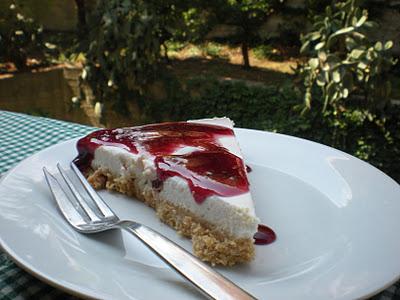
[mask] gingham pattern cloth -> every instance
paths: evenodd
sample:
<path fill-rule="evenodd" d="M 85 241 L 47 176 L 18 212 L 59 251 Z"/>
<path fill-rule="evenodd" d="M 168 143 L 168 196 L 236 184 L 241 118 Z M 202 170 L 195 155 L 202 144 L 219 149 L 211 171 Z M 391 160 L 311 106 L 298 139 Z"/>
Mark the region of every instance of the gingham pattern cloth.
<path fill-rule="evenodd" d="M 62 141 L 75 137 L 85 135 L 94 130 L 93 127 L 86 126 L 39 117 L 35 117 L 11 112 L 0 111 L 0 176 L 10 169 L 23 159 L 45 148 Z M 69 295 L 40 281 L 20 268 L 4 253 L 0 251 L 0 300 L 42 299 L 66 299 L 70 300 L 78 298 Z"/>
<path fill-rule="evenodd" d="M 94 130 L 95 128 L 76 124 L 39 117 L 35 117 L 11 112 L 0 111 L 0 175 L 16 165 L 19 161 L 40 150 L 57 143 L 71 138 L 84 135 Z M 65 293 L 42 282 L 21 269 L 4 253 L 0 252 L 0 300 L 39 299 L 66 299 L 71 300 L 76 298 Z M 377 300 L 389 300 L 400 299 L 400 282 L 398 282 L 376 296 L 370 299 Z"/>

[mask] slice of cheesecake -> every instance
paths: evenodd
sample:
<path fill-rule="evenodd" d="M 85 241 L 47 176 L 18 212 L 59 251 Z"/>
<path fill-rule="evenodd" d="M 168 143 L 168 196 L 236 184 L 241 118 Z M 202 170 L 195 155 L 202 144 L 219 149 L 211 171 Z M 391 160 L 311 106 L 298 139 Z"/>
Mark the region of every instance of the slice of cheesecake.
<path fill-rule="evenodd" d="M 233 131 L 233 122 L 225 117 L 184 122 L 162 123 L 135 127 L 99 130 L 79 140 L 77 146 L 79 154 L 75 162 L 87 177 L 91 185 L 97 189 L 106 188 L 137 198 L 154 208 L 159 218 L 164 222 L 174 228 L 181 234 L 192 239 L 194 255 L 212 264 L 229 265 L 250 261 L 254 256 L 254 243 L 253 236 L 257 231 L 259 220 L 255 215 L 254 206 L 249 190 L 246 168 Z"/>

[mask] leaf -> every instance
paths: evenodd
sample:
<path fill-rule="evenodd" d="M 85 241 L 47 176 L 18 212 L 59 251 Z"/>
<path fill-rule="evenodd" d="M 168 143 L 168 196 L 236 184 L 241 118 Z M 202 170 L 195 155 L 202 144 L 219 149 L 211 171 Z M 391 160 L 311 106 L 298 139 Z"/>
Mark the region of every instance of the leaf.
<path fill-rule="evenodd" d="M 318 54 L 318 58 L 322 61 L 320 62 L 324 62 L 328 59 L 327 58 L 326 52 L 322 51 L 321 50 Z"/>
<path fill-rule="evenodd" d="M 390 40 L 386 42 L 384 46 L 384 49 L 387 50 L 391 49 L 393 46 L 393 41 Z"/>
<path fill-rule="evenodd" d="M 355 25 L 355 27 L 359 28 L 360 27 L 365 23 L 368 17 L 367 13 L 365 13 L 365 10 L 363 16 L 359 19 Z"/>
<path fill-rule="evenodd" d="M 357 73 L 357 78 L 359 81 L 363 81 L 364 77 L 364 73 L 360 70 L 358 68 Z"/>
<path fill-rule="evenodd" d="M 365 70 L 368 66 L 367 64 L 363 62 L 359 62 L 357 66 L 359 69 Z"/>
<path fill-rule="evenodd" d="M 321 33 L 318 31 L 314 32 L 312 32 L 310 36 L 310 40 L 312 41 L 316 41 L 317 40 L 321 37 Z"/>
<path fill-rule="evenodd" d="M 374 48 L 374 49 L 378 51 L 382 51 L 383 49 L 383 47 L 382 42 L 379 41 L 375 43 Z"/>
<path fill-rule="evenodd" d="M 332 74 L 332 77 L 334 82 L 339 83 L 341 81 L 341 77 L 340 72 L 336 70 L 336 72 L 335 70 Z"/>
<path fill-rule="evenodd" d="M 319 43 L 315 46 L 315 50 L 317 50 L 317 51 L 321 49 L 325 46 L 325 42 L 321 42 Z"/>
<path fill-rule="evenodd" d="M 351 58 L 356 59 L 358 59 L 364 54 L 365 50 L 359 49 L 353 49 L 350 54 Z"/>
<path fill-rule="evenodd" d="M 346 27 L 341 29 L 337 31 L 333 34 L 332 33 L 331 38 L 337 36 L 348 33 L 354 31 L 355 28 L 352 26 L 348 27 Z"/>
<path fill-rule="evenodd" d="M 347 98 L 349 94 L 349 90 L 346 88 L 344 88 L 342 92 L 342 94 L 343 98 Z"/>
<path fill-rule="evenodd" d="M 371 29 L 378 27 L 378 23 L 377 23 L 373 21 L 367 21 L 364 23 L 364 27 Z"/>
<path fill-rule="evenodd" d="M 356 17 L 354 16 L 352 19 L 351 25 L 354 26 L 356 26 L 357 22 L 358 21 Z"/>
<path fill-rule="evenodd" d="M 81 77 L 84 81 L 87 77 L 87 72 L 86 68 L 83 68 L 81 76 Z"/>
<path fill-rule="evenodd" d="M 333 40 L 337 37 L 341 35 L 343 35 L 354 31 L 355 28 L 352 26 L 348 27 L 346 27 L 339 30 L 332 34 L 328 39 L 327 43 L 327 47 L 330 48 L 330 46 Z"/>
<path fill-rule="evenodd" d="M 363 41 L 367 39 L 367 37 L 363 34 L 359 32 L 352 32 L 352 36 L 360 41 Z"/>
<path fill-rule="evenodd" d="M 309 39 L 308 41 L 304 42 L 300 49 L 300 53 L 303 53 L 307 51 L 305 50 L 308 50 L 310 43 Z"/>
<path fill-rule="evenodd" d="M 319 61 L 318 58 L 312 58 L 309 60 L 309 64 L 312 69 L 317 69 L 319 65 Z"/>
<path fill-rule="evenodd" d="M 370 48 L 367 53 L 366 58 L 370 61 L 372 62 L 373 61 L 378 57 L 378 52 L 375 51 L 374 48 Z"/>
<path fill-rule="evenodd" d="M 55 45 L 51 43 L 46 42 L 45 45 L 48 49 L 52 49 L 50 50 L 56 49 L 56 45 Z"/>

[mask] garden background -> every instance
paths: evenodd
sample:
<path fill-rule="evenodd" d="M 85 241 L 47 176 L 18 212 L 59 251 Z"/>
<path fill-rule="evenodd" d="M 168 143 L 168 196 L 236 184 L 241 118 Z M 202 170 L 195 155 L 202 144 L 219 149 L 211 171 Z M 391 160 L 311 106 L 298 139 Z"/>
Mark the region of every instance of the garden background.
<path fill-rule="evenodd" d="M 227 116 L 234 120 L 237 126 L 277 132 L 305 138 L 340 149 L 371 163 L 400 182 L 400 67 L 397 61 L 400 54 L 400 1 L 370 0 L 359 1 L 295 0 L 199 0 L 189 1 L 69 0 L 5 0 L 0 2 L 0 109 L 16 111 L 98 126 L 114 127 L 172 120 L 181 120 L 220 116 Z"/>

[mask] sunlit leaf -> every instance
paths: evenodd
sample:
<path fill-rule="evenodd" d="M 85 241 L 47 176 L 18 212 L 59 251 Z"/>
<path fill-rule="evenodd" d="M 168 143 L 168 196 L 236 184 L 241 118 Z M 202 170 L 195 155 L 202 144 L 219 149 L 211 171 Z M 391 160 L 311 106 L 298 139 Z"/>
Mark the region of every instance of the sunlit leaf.
<path fill-rule="evenodd" d="M 338 71 L 334 71 L 332 74 L 333 81 L 337 83 L 339 83 L 341 80 L 340 72 Z"/>
<path fill-rule="evenodd" d="M 393 41 L 390 40 L 386 42 L 384 46 L 384 49 L 387 50 L 391 49 L 393 46 Z"/>
<path fill-rule="evenodd" d="M 319 62 L 318 58 L 312 58 L 309 60 L 309 64 L 312 69 L 314 69 L 318 68 L 319 64 Z"/>

